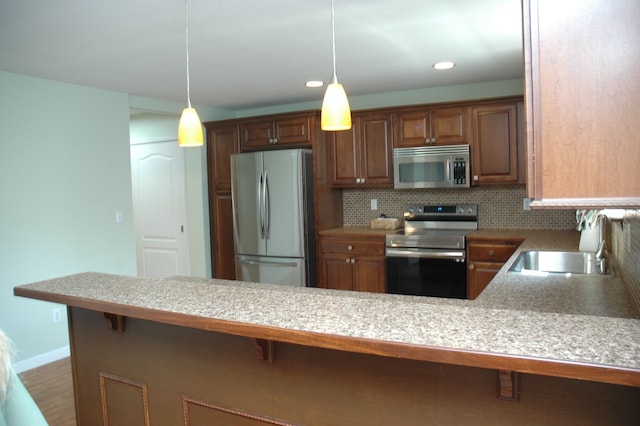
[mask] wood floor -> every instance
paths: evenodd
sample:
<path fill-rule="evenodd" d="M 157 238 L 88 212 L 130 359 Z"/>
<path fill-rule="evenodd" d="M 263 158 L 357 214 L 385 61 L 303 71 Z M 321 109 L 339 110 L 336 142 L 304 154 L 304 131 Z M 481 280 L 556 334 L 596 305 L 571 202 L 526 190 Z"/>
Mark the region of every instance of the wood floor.
<path fill-rule="evenodd" d="M 67 358 L 30 370 L 23 372 L 19 376 L 23 383 L 30 393 L 40 408 L 50 426 L 76 426 L 71 367 L 70 359 Z"/>

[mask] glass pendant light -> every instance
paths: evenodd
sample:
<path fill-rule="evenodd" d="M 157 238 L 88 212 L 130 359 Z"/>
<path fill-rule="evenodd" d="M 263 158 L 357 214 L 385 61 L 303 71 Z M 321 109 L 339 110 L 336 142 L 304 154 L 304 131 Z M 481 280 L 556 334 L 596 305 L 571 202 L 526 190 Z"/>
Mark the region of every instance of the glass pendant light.
<path fill-rule="evenodd" d="M 202 126 L 200 119 L 196 110 L 191 106 L 190 95 L 189 48 L 188 23 L 188 17 L 187 0 L 185 0 L 185 36 L 186 46 L 187 96 L 187 108 L 184 108 L 180 118 L 178 130 L 178 145 L 181 147 L 187 147 L 202 146 L 204 142 Z"/>
<path fill-rule="evenodd" d="M 328 85 L 323 99 L 321 113 L 321 129 L 327 131 L 337 131 L 350 129 L 352 125 L 350 108 L 346 93 L 342 84 L 338 83 L 336 71 L 335 25 L 334 12 L 334 0 L 331 0 L 332 36 L 333 66 L 333 73 L 331 83 Z"/>

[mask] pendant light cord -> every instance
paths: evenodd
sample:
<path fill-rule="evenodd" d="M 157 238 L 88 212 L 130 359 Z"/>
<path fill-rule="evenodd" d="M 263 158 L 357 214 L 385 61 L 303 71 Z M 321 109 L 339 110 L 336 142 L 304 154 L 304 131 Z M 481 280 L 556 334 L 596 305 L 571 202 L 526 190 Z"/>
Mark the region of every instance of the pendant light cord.
<path fill-rule="evenodd" d="M 332 50 L 333 66 L 333 70 L 332 83 L 337 83 L 336 64 L 336 53 L 335 30 L 335 21 L 334 14 L 335 16 L 334 7 L 334 0 L 331 0 L 331 10 L 332 32 Z"/>
<path fill-rule="evenodd" d="M 187 98 L 188 108 L 191 108 L 190 93 L 190 83 L 189 52 L 189 40 L 188 19 L 188 15 L 187 0 L 185 0 L 185 32 L 186 54 L 186 78 L 187 94 Z"/>

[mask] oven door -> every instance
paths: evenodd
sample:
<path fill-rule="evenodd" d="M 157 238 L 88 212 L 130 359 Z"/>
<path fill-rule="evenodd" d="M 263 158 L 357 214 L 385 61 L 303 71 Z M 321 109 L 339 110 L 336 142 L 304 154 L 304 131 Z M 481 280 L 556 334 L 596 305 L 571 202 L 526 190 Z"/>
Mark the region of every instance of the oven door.
<path fill-rule="evenodd" d="M 397 294 L 467 299 L 467 274 L 465 252 L 458 250 L 408 249 L 387 248 L 386 264 L 387 274 L 387 292 Z"/>

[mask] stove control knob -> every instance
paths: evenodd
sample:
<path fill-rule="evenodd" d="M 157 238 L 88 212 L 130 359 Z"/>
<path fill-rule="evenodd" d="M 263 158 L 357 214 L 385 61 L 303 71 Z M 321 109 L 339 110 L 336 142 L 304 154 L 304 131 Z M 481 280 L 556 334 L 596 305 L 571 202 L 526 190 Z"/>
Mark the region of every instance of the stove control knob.
<path fill-rule="evenodd" d="M 458 212 L 459 213 L 461 214 L 464 213 L 464 209 L 463 207 L 459 207 Z"/>
<path fill-rule="evenodd" d="M 472 214 L 474 213 L 473 209 L 474 211 L 473 207 L 469 206 L 467 210 L 467 213 Z"/>

